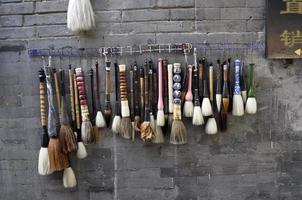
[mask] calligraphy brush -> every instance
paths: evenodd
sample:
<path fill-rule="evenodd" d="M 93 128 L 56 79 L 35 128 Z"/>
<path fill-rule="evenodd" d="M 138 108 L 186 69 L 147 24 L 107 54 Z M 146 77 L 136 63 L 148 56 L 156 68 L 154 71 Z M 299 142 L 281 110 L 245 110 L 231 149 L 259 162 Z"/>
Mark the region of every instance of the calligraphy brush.
<path fill-rule="evenodd" d="M 209 91 L 207 79 L 204 76 L 203 78 L 203 98 L 202 105 L 201 107 L 203 116 L 207 116 L 206 117 L 213 115 L 213 112 L 211 104 L 209 97 Z M 202 60 L 203 70 L 204 70 L 206 65 L 206 61 L 204 57 Z"/>
<path fill-rule="evenodd" d="M 54 67 L 53 69 L 53 73 L 55 85 L 55 89 L 56 93 L 57 103 L 59 112 L 60 114 L 61 108 L 61 98 L 60 85 L 58 75 L 58 73 Z"/>
<path fill-rule="evenodd" d="M 231 59 L 230 57 L 228 60 L 228 87 L 229 85 L 230 102 L 233 102 L 233 96 L 231 95 L 233 92 L 233 87 L 232 85 L 233 79 L 231 75 L 232 74 L 231 71 L 232 66 Z M 229 105 L 229 109 L 228 112 L 232 112 L 232 108 L 233 104 L 232 103 Z"/>
<path fill-rule="evenodd" d="M 139 79 L 140 85 L 140 104 L 141 116 L 140 116 L 142 120 L 144 119 L 145 121 L 145 97 L 144 99 L 145 93 L 145 88 L 144 81 L 145 83 L 144 76 L 144 67 L 141 66 L 140 69 L 140 73 L 139 71 L 140 75 Z"/>
<path fill-rule="evenodd" d="M 222 96 L 221 85 L 222 87 L 221 80 L 221 65 L 220 60 L 217 60 L 217 68 L 216 85 L 216 95 L 215 97 L 218 114 L 221 110 Z"/>
<path fill-rule="evenodd" d="M 153 85 L 157 83 L 153 81 L 153 62 L 154 61 L 150 60 L 148 66 L 148 86 L 149 90 L 148 94 L 149 102 L 149 107 L 150 119 L 151 127 L 153 130 L 154 134 L 156 134 L 156 124 L 154 114 L 153 116 L 154 110 L 153 99 L 155 95 L 153 87 L 155 86 Z"/>
<path fill-rule="evenodd" d="M 135 124 L 134 120 L 135 116 L 134 118 L 135 113 L 134 108 L 134 97 L 135 99 L 134 94 L 134 75 L 133 66 L 131 65 L 129 74 L 130 88 L 130 115 L 132 127 L 132 135 L 131 137 L 133 142 L 135 139 Z"/>
<path fill-rule="evenodd" d="M 237 59 L 235 61 L 235 83 L 233 93 L 233 101 L 232 114 L 235 116 L 240 116 L 244 115 L 244 105 L 243 100 L 241 95 L 240 80 L 240 61 L 241 60 Z"/>
<path fill-rule="evenodd" d="M 122 117 L 121 122 L 120 133 L 123 138 L 130 139 L 132 134 L 132 126 L 130 116 L 130 111 L 128 102 L 127 85 L 126 66 L 127 65 L 122 64 L 120 65 L 119 66 L 119 77 L 120 89 L 121 109 L 121 113 Z"/>
<path fill-rule="evenodd" d="M 188 69 L 187 78 L 188 79 L 187 90 L 185 97 L 184 110 L 184 116 L 187 117 L 192 117 L 193 115 L 193 111 L 194 107 L 193 102 L 192 83 L 192 65 L 188 65 Z"/>
<path fill-rule="evenodd" d="M 42 127 L 42 134 L 41 147 L 39 153 L 38 167 L 38 171 L 40 175 L 47 175 L 51 173 L 48 152 L 48 142 L 49 140 L 47 132 L 47 125 L 46 106 L 46 95 L 45 90 L 46 92 L 45 78 L 45 74 L 42 68 L 39 71 L 39 78 L 40 82 L 39 86 L 40 100 L 41 123 Z"/>
<path fill-rule="evenodd" d="M 198 85 L 199 97 L 199 101 L 202 102 L 203 100 L 204 84 L 204 67 L 205 67 L 204 65 L 205 61 L 202 61 L 206 59 L 204 57 L 202 60 L 199 60 L 198 69 Z"/>
<path fill-rule="evenodd" d="M 91 109 L 92 111 L 90 115 L 92 126 L 92 138 L 94 143 L 97 143 L 100 139 L 99 129 L 96 125 L 96 116 L 95 109 L 94 92 L 94 83 L 93 70 L 92 67 L 89 71 L 90 83 L 91 102 Z"/>
<path fill-rule="evenodd" d="M 73 75 L 74 84 L 75 106 L 76 123 L 77 141 L 78 147 L 76 155 L 78 159 L 83 159 L 87 157 L 87 153 L 86 148 L 83 143 L 82 139 L 81 130 L 81 118 L 80 114 L 79 99 L 78 91 L 77 87 L 76 76 L 74 73 Z"/>
<path fill-rule="evenodd" d="M 247 99 L 247 91 L 245 77 L 245 65 L 244 62 L 241 66 L 240 71 L 240 83 L 241 93 L 244 104 L 246 103 Z"/>
<path fill-rule="evenodd" d="M 61 126 L 60 127 L 59 135 L 59 139 L 63 153 L 67 154 L 68 153 L 77 150 L 77 144 L 75 136 L 70 126 L 69 117 L 67 111 L 67 104 L 65 94 L 65 74 L 64 70 L 60 70 L 59 75 L 60 73 L 61 93 L 61 103 L 60 122 Z"/>
<path fill-rule="evenodd" d="M 149 82 L 148 71 L 149 73 L 148 66 L 147 62 L 146 60 L 144 67 L 144 101 L 145 107 L 144 105 L 145 110 L 144 117 L 145 117 L 143 122 L 141 125 L 141 130 L 140 128 L 141 134 L 141 138 L 144 142 L 148 142 L 152 141 L 155 136 L 154 131 L 151 126 L 150 117 L 150 105 L 151 103 L 149 101 Z"/>
<path fill-rule="evenodd" d="M 96 81 L 97 99 L 98 109 L 95 122 L 97 127 L 100 128 L 102 128 L 106 126 L 106 124 L 102 111 L 100 97 L 99 80 L 99 66 L 97 60 L 95 65 L 96 73 Z"/>
<path fill-rule="evenodd" d="M 169 107 L 168 123 L 169 127 L 172 127 L 173 117 L 174 106 L 173 93 L 173 66 L 172 64 L 168 64 L 168 109 Z"/>
<path fill-rule="evenodd" d="M 111 119 L 112 114 L 112 110 L 110 102 L 110 81 L 111 83 L 110 78 L 110 68 L 111 62 L 107 61 L 106 64 L 106 73 L 105 78 L 106 80 L 105 84 L 106 88 L 105 91 L 106 95 L 105 108 L 104 114 L 105 118 L 105 121 L 107 125 L 107 127 L 109 127 Z"/>
<path fill-rule="evenodd" d="M 135 131 L 138 132 L 139 132 L 140 126 L 140 119 L 141 121 L 140 114 L 139 95 L 139 89 L 137 88 L 140 88 L 139 77 L 139 72 L 138 67 L 136 62 L 135 60 L 133 69 L 134 73 L 134 123 Z"/>
<path fill-rule="evenodd" d="M 224 62 L 223 65 L 223 83 L 222 96 L 221 121 L 221 128 L 220 126 L 221 131 L 226 131 L 227 127 L 227 114 L 229 109 L 230 95 L 228 85 L 228 66 L 226 62 Z"/>
<path fill-rule="evenodd" d="M 77 68 L 75 69 L 76 73 L 77 87 L 79 96 L 81 112 L 82 121 L 81 128 L 82 139 L 85 145 L 93 141 L 92 130 L 92 125 L 89 118 L 89 112 L 88 107 L 86 94 L 85 89 L 85 84 L 84 75 L 81 68 Z"/>
<path fill-rule="evenodd" d="M 47 130 L 49 138 L 48 151 L 50 167 L 50 171 L 52 172 L 56 171 L 60 171 L 68 167 L 69 163 L 68 158 L 66 154 L 62 152 L 60 143 L 58 138 L 57 127 L 58 122 L 57 115 L 57 111 L 55 105 L 54 97 L 53 84 L 52 78 L 53 76 L 49 67 L 46 67 L 45 70 L 47 87 L 48 105 L 48 117 Z"/>
<path fill-rule="evenodd" d="M 157 115 L 157 126 L 159 126 L 161 127 L 165 125 L 165 117 L 164 110 L 163 93 L 163 62 L 162 58 L 159 58 L 158 61 L 158 97 L 157 110 L 158 108 Z"/>
<path fill-rule="evenodd" d="M 193 80 L 194 98 L 194 108 L 193 113 L 192 124 L 197 126 L 202 125 L 204 124 L 204 120 L 202 115 L 202 111 L 201 111 L 199 95 L 198 86 L 199 79 L 198 76 L 198 70 L 196 66 L 194 67 L 193 76 Z"/>
<path fill-rule="evenodd" d="M 173 121 L 171 129 L 170 139 L 170 143 L 173 144 L 183 144 L 187 143 L 187 133 L 186 126 L 185 128 L 183 121 L 182 123 L 181 106 L 181 70 L 180 63 L 174 63 L 174 67 L 173 71 L 174 75 L 173 76 L 173 83 L 174 81 L 173 87 L 174 91 L 173 92 L 174 101 L 172 102 L 174 103 L 173 110 L 174 108 L 173 115 Z"/>
<path fill-rule="evenodd" d="M 150 79 L 149 81 L 151 86 L 150 89 L 151 91 L 153 88 L 153 94 L 151 98 L 153 101 L 153 113 L 159 113 L 156 110 L 158 103 L 159 96 L 158 94 L 159 88 L 158 84 L 160 79 L 157 74 L 158 74 L 156 69 L 154 67 L 153 72 L 153 79 Z M 155 121 L 151 122 L 151 127 L 153 128 L 155 135 L 155 136 L 152 141 L 154 143 L 164 143 L 163 131 L 162 130 L 161 126 L 158 126 L 157 124 L 158 118 L 157 120 L 157 115 L 154 115 L 154 120 Z M 164 122 L 164 113 L 162 112 L 163 115 L 162 116 Z M 161 64 L 162 66 L 162 63 Z"/>
<path fill-rule="evenodd" d="M 164 130 L 163 130 L 165 134 L 166 134 L 168 126 L 169 107 L 168 92 L 168 62 L 165 58 L 163 61 L 162 79 L 163 84 L 162 90 L 163 88 L 163 95 L 164 109 L 164 113 L 165 123 Z"/>
<path fill-rule="evenodd" d="M 215 120 L 214 113 L 214 108 L 213 110 L 214 104 L 214 79 L 213 75 L 214 71 L 212 64 L 209 64 L 209 80 L 210 98 L 212 110 L 212 114 L 208 119 L 205 128 L 205 132 L 208 134 L 213 135 L 211 134 L 216 134 L 218 130 L 217 125 L 216 118 Z"/>
<path fill-rule="evenodd" d="M 72 120 L 72 124 L 71 122 L 72 127 L 75 137 L 77 137 L 76 122 L 75 104 L 74 93 L 74 74 L 72 68 L 71 70 L 71 66 L 69 63 L 69 70 L 68 68 L 69 74 L 68 73 L 69 79 L 69 84 L 70 100 L 71 114 Z"/>
<path fill-rule="evenodd" d="M 249 114 L 255 114 L 257 111 L 257 102 L 255 97 L 254 78 L 254 64 L 249 64 L 248 71 L 248 88 L 249 86 L 248 92 L 248 96 L 246 104 L 245 112 Z"/>
<path fill-rule="evenodd" d="M 121 109 L 119 101 L 119 68 L 117 61 L 114 62 L 115 74 L 115 115 L 113 119 L 112 126 L 112 132 L 117 134 L 120 133 L 121 115 Z"/>

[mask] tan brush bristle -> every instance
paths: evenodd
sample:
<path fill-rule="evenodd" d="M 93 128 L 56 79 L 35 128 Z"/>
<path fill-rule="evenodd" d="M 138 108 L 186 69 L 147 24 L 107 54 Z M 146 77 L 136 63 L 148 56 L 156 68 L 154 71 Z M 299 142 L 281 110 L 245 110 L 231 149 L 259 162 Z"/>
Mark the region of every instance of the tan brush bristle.
<path fill-rule="evenodd" d="M 67 154 L 64 154 L 61 150 L 61 148 L 60 143 L 58 138 L 50 138 L 48 147 L 48 151 L 50 164 L 50 168 L 51 172 L 58 171 L 60 171 L 68 167 L 69 167 L 69 162 Z"/>

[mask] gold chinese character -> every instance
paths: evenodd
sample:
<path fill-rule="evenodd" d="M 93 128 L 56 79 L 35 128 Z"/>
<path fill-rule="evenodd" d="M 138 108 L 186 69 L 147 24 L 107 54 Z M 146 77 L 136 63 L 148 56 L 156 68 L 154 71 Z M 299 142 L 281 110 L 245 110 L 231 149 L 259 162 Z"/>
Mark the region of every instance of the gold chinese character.
<path fill-rule="evenodd" d="M 279 13 L 282 14 L 302 14 L 302 0 L 283 0 L 283 2 L 286 2 L 286 10 L 283 10 Z"/>
<path fill-rule="evenodd" d="M 292 47 L 297 44 L 302 44 L 302 35 L 300 31 L 299 30 L 292 32 L 287 31 L 289 30 L 284 30 L 284 31 L 280 36 L 282 42 L 284 42 L 284 46 L 289 47 L 289 48 Z"/>

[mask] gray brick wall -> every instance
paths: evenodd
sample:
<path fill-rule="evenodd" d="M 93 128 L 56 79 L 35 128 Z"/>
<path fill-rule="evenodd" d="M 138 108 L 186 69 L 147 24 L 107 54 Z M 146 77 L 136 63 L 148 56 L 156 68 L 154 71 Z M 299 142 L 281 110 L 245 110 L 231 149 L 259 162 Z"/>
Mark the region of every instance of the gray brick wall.
<path fill-rule="evenodd" d="M 259 112 L 256 116 L 246 116 L 242 118 L 229 117 L 229 130 L 213 138 L 205 135 L 203 130 L 191 126 L 189 121 L 185 121 L 189 135 L 189 144 L 184 146 L 161 145 L 145 146 L 138 139 L 135 143 L 113 136 L 109 130 L 103 130 L 103 139 L 99 144 L 88 146 L 88 159 L 78 161 L 73 154 L 70 158 L 78 180 L 77 188 L 69 190 L 64 189 L 62 183 L 62 172 L 46 177 L 39 176 L 37 172 L 37 160 L 40 147 L 40 135 L 38 83 L 37 71 L 42 63 L 41 58 L 29 58 L 26 49 L 31 48 L 89 47 L 177 42 L 186 42 L 199 43 L 205 40 L 209 42 L 236 42 L 242 43 L 263 40 L 265 20 L 265 0 L 124 0 L 91 0 L 95 11 L 97 26 L 89 35 L 74 35 L 66 29 L 66 13 L 68 1 L 64 0 L 39 1 L 25 0 L 1 0 L 0 7 L 0 148 L 0 200 L 30 199 L 34 200 L 101 199 L 105 200 L 118 199 L 123 200 L 134 199 L 221 200 L 244 200 L 274 199 L 298 200 L 302 199 L 301 187 L 302 123 L 300 99 L 302 95 L 301 84 L 301 61 L 285 69 L 281 61 L 264 60 L 262 52 L 255 52 L 253 59 L 256 64 L 256 81 Z M 118 57 L 119 62 L 129 63 L 135 59 L 140 63 L 147 57 L 158 58 L 158 54 L 141 56 Z M 68 65 L 68 59 L 59 60 L 53 61 L 57 67 Z M 169 60 L 183 62 L 183 56 L 166 55 Z M 74 67 L 79 63 L 79 59 L 71 59 L 71 63 Z M 101 97 L 104 101 L 104 92 Z"/>

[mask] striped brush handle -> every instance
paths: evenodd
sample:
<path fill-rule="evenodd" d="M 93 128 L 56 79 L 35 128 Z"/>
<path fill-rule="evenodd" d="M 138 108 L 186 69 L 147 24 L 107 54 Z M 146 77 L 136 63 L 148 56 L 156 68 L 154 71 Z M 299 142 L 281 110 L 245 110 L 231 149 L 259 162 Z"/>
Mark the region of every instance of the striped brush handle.
<path fill-rule="evenodd" d="M 126 65 L 122 64 L 123 65 L 119 65 L 119 75 L 120 91 L 120 95 L 122 111 L 122 117 L 130 117 L 130 111 L 128 102 L 127 85 L 126 69 Z"/>
<path fill-rule="evenodd" d="M 240 60 L 238 59 L 236 60 L 235 61 L 235 83 L 233 93 L 235 95 L 239 95 L 241 94 L 240 81 Z"/>
<path fill-rule="evenodd" d="M 40 102 L 41 121 L 42 127 L 45 127 L 47 124 L 46 107 L 46 94 L 45 75 L 43 70 L 41 69 L 39 72 L 39 76 L 40 82 L 39 86 Z"/>
<path fill-rule="evenodd" d="M 74 85 L 73 74 L 73 70 L 71 69 L 71 65 L 69 65 L 69 87 L 70 95 L 71 111 L 72 119 L 73 123 L 74 123 L 76 119 L 74 118 L 76 118 L 75 115 L 75 106 L 74 91 Z"/>
<path fill-rule="evenodd" d="M 75 88 L 74 86 L 75 102 L 75 107 L 76 123 L 76 128 L 79 130 L 81 127 L 81 118 L 80 114 L 79 101 L 78 92 L 77 85 L 76 76 L 74 73 L 73 77 L 74 83 Z"/>
<path fill-rule="evenodd" d="M 89 121 L 89 112 L 88 108 L 87 99 L 85 92 L 85 88 L 84 75 L 81 68 L 76 68 L 76 76 L 77 86 L 79 98 L 81 108 L 81 112 L 82 120 L 85 121 Z"/>
<path fill-rule="evenodd" d="M 173 74 L 173 102 L 174 106 L 173 111 L 173 119 L 176 120 L 181 120 L 181 80 L 181 68 L 180 63 L 174 63 Z"/>

